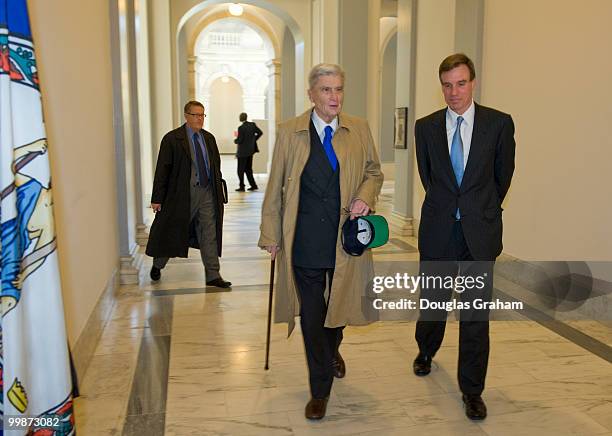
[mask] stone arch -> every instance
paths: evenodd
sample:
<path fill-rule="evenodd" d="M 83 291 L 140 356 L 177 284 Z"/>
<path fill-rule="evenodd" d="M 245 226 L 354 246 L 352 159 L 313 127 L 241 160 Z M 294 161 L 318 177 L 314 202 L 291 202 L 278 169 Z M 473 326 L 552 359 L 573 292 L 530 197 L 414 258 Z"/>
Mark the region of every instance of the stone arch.
<path fill-rule="evenodd" d="M 177 22 L 176 26 L 173 30 L 174 38 L 173 46 L 171 50 L 173 62 L 173 106 L 177 105 L 192 90 L 187 89 L 191 81 L 189 76 L 193 74 L 193 58 L 187 59 L 188 66 L 183 65 L 184 61 L 179 56 L 181 43 L 192 52 L 195 41 L 185 41 L 184 28 L 189 21 L 199 13 L 211 7 L 226 3 L 228 0 L 204 0 L 186 10 Z M 302 112 L 305 102 L 305 93 L 303 87 L 305 80 L 305 65 L 310 58 L 309 52 L 305 50 L 306 41 L 300 26 L 294 18 L 279 5 L 265 0 L 243 0 L 242 4 L 254 6 L 265 10 L 282 20 L 293 37 L 295 54 L 294 58 L 295 66 L 293 73 L 295 89 L 290 90 L 295 94 L 294 104 L 297 112 Z M 276 81 L 280 81 L 280 57 L 272 59 L 271 74 Z M 264 32 L 272 29 L 257 17 L 253 17 L 252 24 L 256 24 Z M 280 42 L 275 35 L 271 40 L 276 52 L 280 56 Z M 211 14 L 211 17 L 225 15 L 222 11 Z M 275 112 L 280 114 L 280 101 L 279 99 Z M 211 23 L 203 23 L 204 27 Z M 182 78 L 187 80 L 181 84 Z M 275 88 L 281 89 L 277 84 Z M 246 14 L 251 18 L 252 14 Z M 275 32 L 270 32 L 273 36 Z"/>
<path fill-rule="evenodd" d="M 189 39 L 188 46 L 188 53 L 193 54 L 199 36 L 208 26 L 217 21 L 228 19 L 243 21 L 261 36 L 265 43 L 270 43 L 272 51 L 272 58 L 277 58 L 280 54 L 280 44 L 277 37 L 268 23 L 256 16 L 245 11 L 240 17 L 233 16 L 226 11 L 221 12 L 221 11 L 204 18 L 197 25 L 193 33 Z"/>
<path fill-rule="evenodd" d="M 195 64 L 196 56 L 195 50 L 199 39 L 208 26 L 219 21 L 225 20 L 229 20 L 241 22 L 256 32 L 262 38 L 265 47 L 271 59 L 277 59 L 280 54 L 280 49 L 278 41 L 274 33 L 268 25 L 262 20 L 250 14 L 254 21 L 240 17 L 235 17 L 227 12 L 220 12 L 207 17 L 200 22 L 195 29 L 189 39 L 188 51 L 189 59 L 188 83 L 189 91 L 191 95 L 197 96 L 199 90 L 206 89 L 206 85 L 198 87 L 201 89 L 196 89 L 196 68 Z M 234 72 L 235 78 L 240 82 L 243 89 L 247 89 L 243 78 L 238 79 L 238 74 Z M 208 85 L 213 82 L 208 81 Z"/>
<path fill-rule="evenodd" d="M 266 10 L 277 16 L 285 23 L 292 33 L 297 44 L 305 42 L 301 29 L 291 15 L 277 5 L 265 0 L 243 0 L 241 3 L 258 7 Z M 204 0 L 191 8 L 182 16 L 178 23 L 176 31 L 176 36 L 180 33 L 185 24 L 198 13 L 211 6 L 226 3 L 226 0 Z"/>

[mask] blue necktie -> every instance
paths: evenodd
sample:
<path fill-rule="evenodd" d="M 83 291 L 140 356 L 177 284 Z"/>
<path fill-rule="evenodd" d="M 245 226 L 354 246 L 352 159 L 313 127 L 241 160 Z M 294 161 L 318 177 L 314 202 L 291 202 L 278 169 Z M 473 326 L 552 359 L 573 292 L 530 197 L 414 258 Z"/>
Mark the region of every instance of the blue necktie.
<path fill-rule="evenodd" d="M 450 154 L 451 160 L 452 165 L 457 182 L 458 186 L 461 186 L 463 176 L 464 172 L 464 155 L 463 144 L 461 136 L 460 131 L 461 124 L 463 120 L 463 117 L 459 116 L 456 123 L 456 129 L 452 139 L 451 150 Z M 457 208 L 456 215 L 456 219 L 460 219 L 460 215 L 459 208 Z"/>
<path fill-rule="evenodd" d="M 198 133 L 193 133 L 193 139 L 196 157 L 196 160 L 198 172 L 198 179 L 200 186 L 205 187 L 209 184 L 209 168 L 206 155 L 203 151 L 200 142 Z"/>
<path fill-rule="evenodd" d="M 332 145 L 332 136 L 333 130 L 331 126 L 326 126 L 324 130 L 325 134 L 323 142 L 323 146 L 327 156 L 329 162 L 334 172 L 337 169 L 338 161 L 335 152 Z"/>

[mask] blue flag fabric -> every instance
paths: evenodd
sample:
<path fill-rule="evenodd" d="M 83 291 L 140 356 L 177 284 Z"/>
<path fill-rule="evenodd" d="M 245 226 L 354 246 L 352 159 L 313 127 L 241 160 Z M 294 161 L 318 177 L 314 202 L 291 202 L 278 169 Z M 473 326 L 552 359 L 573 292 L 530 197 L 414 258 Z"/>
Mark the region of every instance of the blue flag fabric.
<path fill-rule="evenodd" d="M 6 435 L 75 435 L 70 368 L 57 254 L 50 171 L 35 54 L 25 0 L 0 0 L 0 281 L 1 285 L 0 306 L 0 383 L 2 394 L 0 406 Z M 15 418 L 39 418 L 31 421 L 16 421 Z"/>

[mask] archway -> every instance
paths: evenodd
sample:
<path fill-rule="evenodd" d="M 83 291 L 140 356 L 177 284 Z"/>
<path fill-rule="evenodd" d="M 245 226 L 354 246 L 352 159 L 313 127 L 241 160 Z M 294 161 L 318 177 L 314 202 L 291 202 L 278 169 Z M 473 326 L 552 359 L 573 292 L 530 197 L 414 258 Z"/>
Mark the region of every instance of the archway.
<path fill-rule="evenodd" d="M 288 39 L 281 33 L 270 38 L 275 52 L 274 59 L 270 66 L 270 74 L 275 83 L 270 84 L 272 90 L 277 90 L 275 97 L 277 101 L 272 110 L 279 115 L 283 106 L 283 118 L 289 113 L 294 115 L 303 111 L 306 102 L 305 87 L 305 64 L 309 64 L 310 54 L 305 48 L 304 36 L 296 20 L 285 10 L 277 4 L 264 0 L 248 0 L 240 2 L 245 8 L 244 18 L 253 25 L 270 34 L 270 27 L 260 20 L 255 19 L 249 12 L 259 9 L 281 21 L 292 36 Z M 222 0 L 205 0 L 194 5 L 181 15 L 176 26 L 176 42 L 173 55 L 176 74 L 174 78 L 175 86 L 175 112 L 180 111 L 181 102 L 188 94 L 186 83 L 188 75 L 193 72 L 195 59 L 187 60 L 186 49 L 189 45 L 189 38 L 185 33 L 185 29 L 190 26 L 192 36 L 194 27 L 193 20 L 209 21 L 218 17 L 229 17 L 228 13 L 223 11 L 218 7 L 229 3 Z M 283 91 L 292 97 L 287 101 L 281 101 L 280 94 L 281 87 L 280 78 L 281 60 L 290 59 L 294 64 L 288 69 L 292 74 L 292 81 L 283 76 Z M 291 41 L 291 47 L 281 46 L 285 41 Z M 291 109 L 287 110 L 288 103 L 294 105 Z M 288 51 L 292 52 L 290 57 L 285 55 Z M 188 68 L 188 64 L 192 66 L 192 72 Z"/>
<path fill-rule="evenodd" d="M 233 77 L 240 82 L 243 90 L 242 103 L 243 108 L 251 118 L 262 119 L 266 118 L 273 124 L 275 113 L 270 114 L 272 118 L 266 117 L 266 98 L 274 99 L 273 89 L 271 95 L 267 95 L 270 74 L 268 64 L 273 59 L 274 53 L 267 35 L 244 20 L 232 18 L 224 18 L 210 24 L 197 36 L 194 48 L 195 68 L 194 66 L 195 97 L 206 104 L 210 91 L 210 86 L 216 77 Z"/>

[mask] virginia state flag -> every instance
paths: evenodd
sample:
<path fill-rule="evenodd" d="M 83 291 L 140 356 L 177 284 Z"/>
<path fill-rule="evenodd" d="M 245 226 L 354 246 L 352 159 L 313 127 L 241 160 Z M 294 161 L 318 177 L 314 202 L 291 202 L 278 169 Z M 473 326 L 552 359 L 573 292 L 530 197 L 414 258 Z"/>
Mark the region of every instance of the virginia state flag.
<path fill-rule="evenodd" d="M 26 0 L 0 0 L 0 226 L 1 232 L 0 261 L 1 302 L 0 343 L 0 381 L 2 388 L 2 401 L 3 429 L 6 434 L 24 434 L 41 436 L 75 435 L 71 390 L 71 381 L 57 253 L 53 214 L 52 188 L 35 55 L 29 23 Z M 14 421 L 19 417 L 35 418 L 31 420 Z"/>

